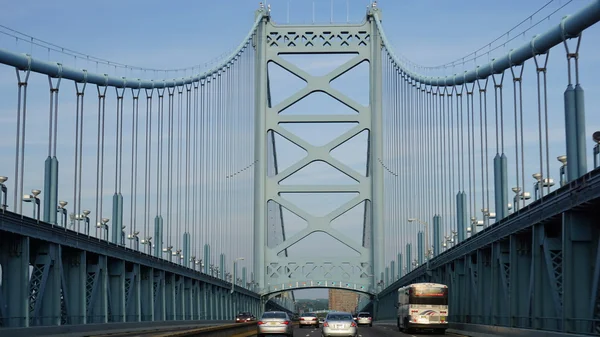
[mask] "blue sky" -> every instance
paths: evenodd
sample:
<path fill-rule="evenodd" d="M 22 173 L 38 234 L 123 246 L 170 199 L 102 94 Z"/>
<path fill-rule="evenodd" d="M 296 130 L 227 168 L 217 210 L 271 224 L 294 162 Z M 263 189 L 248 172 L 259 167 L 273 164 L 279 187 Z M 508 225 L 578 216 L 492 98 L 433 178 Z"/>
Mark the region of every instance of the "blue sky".
<path fill-rule="evenodd" d="M 28 0 L 3 4 L 0 19 L 2 25 L 57 45 L 100 58 L 137 67 L 157 69 L 189 69 L 185 71 L 142 71 L 112 67 L 32 46 L 28 43 L 0 33 L 0 47 L 11 51 L 32 53 L 34 57 L 92 71 L 136 78 L 169 78 L 186 76 L 210 65 L 236 47 L 246 35 L 254 20 L 254 14 L 259 1 L 237 0 L 209 1 L 127 1 L 108 0 L 101 2 L 68 1 L 42 2 Z M 382 0 L 377 2 L 383 13 L 383 27 L 396 53 L 423 66 L 433 66 L 447 63 L 461 58 L 493 41 L 548 2 L 544 0 L 516 1 L 448 1 L 430 0 L 416 1 Z M 298 24 L 341 22 L 362 22 L 369 1 L 357 0 L 281 0 L 270 1 L 273 20 L 279 24 L 291 23 Z M 572 13 L 590 1 L 577 0 L 567 4 L 566 0 L 556 0 L 540 13 L 491 46 L 501 46 L 490 56 L 482 52 L 476 64 L 485 64 L 489 58 L 499 56 L 528 41 L 532 35 L 543 32 L 557 24 L 563 15 Z M 552 159 L 564 151 L 563 138 L 562 95 L 566 81 L 564 48 L 554 48 L 549 63 L 549 80 L 553 96 L 550 101 L 552 121 Z M 0 89 L 2 101 L 0 105 L 0 123 L 14 123 L 14 96 L 8 96 L 15 92 L 14 71 L 0 66 Z M 599 60 L 599 29 L 596 25 L 584 35 L 581 50 L 581 69 Z M 582 72 L 581 81 L 588 93 L 587 131 L 590 135 L 600 124 L 591 107 L 597 106 L 598 84 L 594 84 L 591 72 Z M 294 84 L 282 73 L 273 72 L 273 77 L 283 85 L 274 89 L 274 94 L 283 97 L 293 92 Z M 322 58 L 320 63 L 304 58 L 297 63 L 321 72 L 340 60 Z M 352 94 L 360 103 L 366 96 L 364 87 L 344 84 L 339 89 Z M 436 71 L 435 75 L 446 75 L 473 68 L 476 62 L 461 64 Z M 362 235 L 359 222 L 347 220 L 346 230 L 358 241 Z M 296 248 L 296 254 L 310 256 L 312 246 L 321 241 L 308 240 Z M 524 84 L 525 95 L 534 95 L 534 74 L 529 63 L 527 75 L 530 80 Z M 365 161 L 350 151 L 340 155 L 358 169 Z M 41 96 L 40 101 L 32 100 L 31 111 L 47 112 L 47 96 Z M 518 34 L 566 3 L 565 8 L 523 35 Z M 291 147 L 282 146 L 281 151 L 289 154 L 280 158 L 291 165 L 295 160 Z M 319 171 L 320 181 L 332 181 L 332 176 L 321 169 L 306 173 L 310 176 Z M 72 98 L 61 98 L 62 109 L 75 110 Z M 9 146 L 0 146 L 0 154 L 9 153 L 12 159 L 13 146 L 11 134 Z M 4 171 L 12 172 L 13 162 L 0 164 L 0 174 L 7 175 Z M 335 105 L 318 99 L 311 104 L 322 104 L 325 109 L 336 109 Z M 291 220 L 289 232 L 300 230 L 300 222 Z M 353 75 L 357 82 L 364 82 L 365 71 Z M 526 151 L 536 150 L 534 135 Z M 313 291 L 306 296 L 324 295 L 323 291 Z M 359 213 L 347 213 L 348 218 L 360 218 Z M 514 36 L 520 36 L 503 46 L 502 42 Z M 397 244 L 390 241 L 385 243 L 393 250 Z M 323 143 L 324 137 L 316 137 L 315 141 Z M 314 200 L 307 207 L 317 207 Z M 535 105 L 527 105 L 526 109 L 535 109 Z M 45 120 L 40 125 L 45 133 Z M 340 199 L 326 201 L 330 205 Z M 414 228 L 408 233 L 414 237 Z M 299 128 L 297 133 L 308 132 Z M 44 78 L 35 80 L 43 84 Z M 428 74 L 435 72 L 422 70 Z"/>

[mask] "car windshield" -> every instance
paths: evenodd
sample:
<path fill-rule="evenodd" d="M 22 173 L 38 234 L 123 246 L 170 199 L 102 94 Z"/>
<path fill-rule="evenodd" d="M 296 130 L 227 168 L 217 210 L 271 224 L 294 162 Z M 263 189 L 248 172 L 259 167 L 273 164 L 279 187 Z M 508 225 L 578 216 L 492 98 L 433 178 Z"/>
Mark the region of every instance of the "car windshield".
<path fill-rule="evenodd" d="M 316 314 L 312 313 L 306 313 L 301 315 L 303 316 L 301 317 L 316 317 Z"/>
<path fill-rule="evenodd" d="M 267 312 L 263 314 L 262 318 L 264 319 L 268 318 L 285 319 L 287 318 L 286 314 L 281 312 Z"/>
<path fill-rule="evenodd" d="M 347 320 L 349 321 L 353 320 L 353 319 L 351 315 L 341 314 L 332 314 L 334 315 L 329 315 L 327 318 L 327 320 L 336 321 L 343 321 Z"/>

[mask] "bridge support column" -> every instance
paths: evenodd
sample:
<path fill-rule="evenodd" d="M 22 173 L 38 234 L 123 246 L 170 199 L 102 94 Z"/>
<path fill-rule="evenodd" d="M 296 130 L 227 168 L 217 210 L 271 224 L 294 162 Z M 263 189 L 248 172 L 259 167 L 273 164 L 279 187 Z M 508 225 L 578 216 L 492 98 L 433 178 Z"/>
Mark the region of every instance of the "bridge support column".
<path fill-rule="evenodd" d="M 593 234 L 599 235 L 591 229 L 595 227 L 597 220 L 597 213 L 587 213 L 575 210 L 564 212 L 562 217 L 563 251 L 562 266 L 563 280 L 563 332 L 590 333 L 592 324 L 586 319 L 595 319 L 590 309 L 596 306 L 596 298 L 592 298 L 593 269 L 589 267 L 595 265 L 595 261 L 591 258 L 595 252 L 592 242 Z"/>
<path fill-rule="evenodd" d="M 400 279 L 403 275 L 403 267 L 402 254 L 400 253 L 397 254 L 398 268 L 398 279 Z"/>
<path fill-rule="evenodd" d="M 211 274 L 210 267 L 210 245 L 206 244 L 204 246 L 203 271 L 203 273 L 209 275 L 207 274 Z"/>
<path fill-rule="evenodd" d="M 468 303 L 466 313 L 466 323 L 473 323 L 473 316 L 481 313 L 477 310 L 478 300 L 478 274 L 477 276 L 478 267 L 477 252 L 473 252 L 468 255 L 465 258 L 466 289 L 468 289 L 467 294 L 468 294 L 467 299 Z"/>
<path fill-rule="evenodd" d="M 183 235 L 183 249 L 182 253 L 183 257 L 183 266 L 187 267 L 188 269 L 190 266 L 190 234 L 186 231 Z"/>
<path fill-rule="evenodd" d="M 113 195 L 112 216 L 112 234 L 111 238 L 112 243 L 117 244 L 121 244 L 120 239 L 122 234 L 123 228 L 123 197 L 120 192 Z"/>
<path fill-rule="evenodd" d="M 412 247 L 411 243 L 407 243 L 406 246 L 406 270 L 407 274 L 411 272 L 412 270 Z"/>
<path fill-rule="evenodd" d="M 162 216 L 157 216 L 155 217 L 154 226 L 154 240 L 155 244 L 154 251 L 154 256 L 159 258 L 162 256 L 163 240 L 162 235 L 163 237 L 163 221 Z M 184 242 L 184 249 L 185 247 L 185 240 Z"/>
<path fill-rule="evenodd" d="M 165 306 L 166 320 L 175 320 L 175 275 L 170 273 L 165 273 Z"/>
<path fill-rule="evenodd" d="M 185 316 L 184 283 L 183 277 L 175 274 L 175 320 L 183 320 Z"/>
<path fill-rule="evenodd" d="M 108 284 L 110 291 L 109 290 L 110 314 L 107 321 L 112 322 L 124 322 L 126 318 L 126 296 L 127 294 L 126 290 L 125 263 L 123 260 L 115 260 L 111 259 L 108 264 Z"/>
<path fill-rule="evenodd" d="M 203 299 L 202 310 L 202 319 L 209 319 L 209 314 L 210 306 L 209 308 L 210 298 L 210 287 L 207 283 L 203 283 L 202 286 L 202 295 Z"/>
<path fill-rule="evenodd" d="M 501 154 L 497 153 L 494 159 L 494 188 L 495 198 L 496 218 L 496 222 L 501 220 L 508 215 L 508 189 L 507 166 L 507 159 L 504 153 Z"/>
<path fill-rule="evenodd" d="M 492 244 L 492 258 L 491 262 L 492 266 L 492 288 L 491 292 L 492 298 L 492 320 L 490 324 L 506 325 L 510 322 L 504 322 L 509 313 L 508 306 L 510 300 L 509 295 L 510 259 L 509 261 L 510 252 L 508 243 L 505 239 L 505 241 L 496 242 Z"/>
<path fill-rule="evenodd" d="M 515 234 L 510 236 L 509 241 L 510 247 L 509 278 L 510 303 L 509 308 L 509 315 L 510 320 L 508 324 L 513 327 L 530 327 L 530 322 L 524 320 L 525 317 L 530 317 L 528 297 L 528 289 L 531 279 L 530 275 L 531 265 L 531 238 L 527 235 Z"/>
<path fill-rule="evenodd" d="M 220 254 L 219 259 L 219 277 L 221 280 L 225 280 L 225 273 L 226 275 L 225 268 L 226 265 L 225 262 L 226 257 L 225 254 Z"/>
<path fill-rule="evenodd" d="M 44 221 L 57 226 L 58 187 L 58 159 L 54 156 L 52 157 L 48 156 L 45 162 L 44 187 L 44 192 L 46 196 L 43 200 L 44 205 L 43 220 Z"/>
<path fill-rule="evenodd" d="M 540 329 L 543 327 L 544 321 L 541 317 L 548 317 L 544 313 L 545 305 L 544 307 L 545 298 L 544 294 L 552 293 L 548 289 L 547 282 L 544 282 L 545 279 L 544 274 L 544 257 L 543 246 L 545 234 L 544 224 L 536 224 L 532 227 L 531 260 L 530 276 L 531 282 L 529 288 L 529 301 L 530 305 L 529 312 L 532 319 L 531 326 L 534 329 Z"/>
<path fill-rule="evenodd" d="M 424 260 L 424 247 L 423 232 L 419 231 L 417 234 L 417 249 L 418 253 L 417 257 L 417 261 L 420 267 L 423 264 Z"/>
<path fill-rule="evenodd" d="M 85 324 L 87 320 L 86 313 L 86 269 L 86 251 L 72 250 L 62 246 L 62 258 L 63 286 L 63 297 L 65 313 L 65 324 Z"/>
<path fill-rule="evenodd" d="M 570 82 L 565 90 L 564 97 L 565 123 L 567 154 L 567 159 L 569 163 L 567 173 L 568 181 L 572 181 L 577 179 L 587 172 L 587 156 L 585 142 L 585 119 L 584 92 L 581 86 L 577 83 L 574 88 Z"/>
<path fill-rule="evenodd" d="M 154 319 L 157 321 L 162 321 L 166 320 L 166 301 L 165 294 L 166 296 L 165 279 L 165 271 L 159 270 L 154 270 Z"/>
<path fill-rule="evenodd" d="M 143 321 L 154 321 L 154 273 L 153 268 L 148 267 L 144 266 L 140 266 L 140 277 L 141 319 Z"/>
<path fill-rule="evenodd" d="M 433 217 L 433 256 L 438 256 L 441 252 L 440 253 L 441 232 L 441 218 L 438 214 Z"/>
<path fill-rule="evenodd" d="M 36 248 L 31 251 L 33 258 L 33 262 L 29 284 L 29 314 L 31 326 L 50 325 L 60 325 L 61 317 L 61 272 L 58 261 L 60 257 L 60 246 L 48 243 L 41 243 Z"/>
<path fill-rule="evenodd" d="M 468 223 L 468 216 L 466 198 L 466 194 L 463 192 L 458 192 L 456 201 L 457 209 L 456 213 L 457 219 L 457 235 L 458 243 L 462 242 L 465 238 L 465 231 L 467 227 Z M 441 223 L 441 217 L 440 220 Z"/>
<path fill-rule="evenodd" d="M 126 297 L 126 322 L 137 322 L 141 321 L 141 291 L 140 268 L 140 264 L 130 264 L 132 263 L 126 265 L 127 270 L 126 273 L 125 285 Z"/>
<path fill-rule="evenodd" d="M 193 319 L 194 312 L 193 311 L 194 306 L 193 305 L 193 295 L 192 280 L 186 277 L 182 280 L 183 292 L 184 315 L 182 319 L 189 320 Z"/>
<path fill-rule="evenodd" d="M 109 290 L 107 282 L 107 256 L 95 255 L 88 255 L 86 287 L 87 307 L 87 323 L 108 323 L 108 292 Z"/>
<path fill-rule="evenodd" d="M 201 315 L 202 307 L 201 309 L 202 302 L 202 298 L 201 281 L 197 280 L 193 280 L 193 295 L 194 293 L 193 301 L 193 305 L 194 309 L 193 313 L 194 315 L 192 319 L 195 320 L 199 320 L 201 319 Z"/>
<path fill-rule="evenodd" d="M 476 261 L 476 273 L 477 285 L 476 283 L 477 291 L 477 305 L 475 309 L 475 314 L 473 317 L 472 322 L 478 324 L 484 324 L 484 317 L 489 317 L 489 299 L 487 295 L 489 293 L 489 289 L 490 271 L 489 273 L 490 261 L 489 256 L 486 251 L 482 249 L 478 249 L 476 253 L 477 254 Z"/>

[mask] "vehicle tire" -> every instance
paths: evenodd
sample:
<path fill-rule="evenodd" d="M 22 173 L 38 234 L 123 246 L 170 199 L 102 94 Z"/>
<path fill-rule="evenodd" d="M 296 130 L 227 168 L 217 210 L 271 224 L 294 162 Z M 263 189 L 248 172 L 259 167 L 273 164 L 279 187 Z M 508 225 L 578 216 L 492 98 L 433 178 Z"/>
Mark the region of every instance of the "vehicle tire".
<path fill-rule="evenodd" d="M 372 327 L 372 323 L 371 324 L 370 322 L 369 327 Z"/>
<path fill-rule="evenodd" d="M 445 335 L 445 329 L 435 329 L 434 332 L 435 334 L 444 335 Z"/>

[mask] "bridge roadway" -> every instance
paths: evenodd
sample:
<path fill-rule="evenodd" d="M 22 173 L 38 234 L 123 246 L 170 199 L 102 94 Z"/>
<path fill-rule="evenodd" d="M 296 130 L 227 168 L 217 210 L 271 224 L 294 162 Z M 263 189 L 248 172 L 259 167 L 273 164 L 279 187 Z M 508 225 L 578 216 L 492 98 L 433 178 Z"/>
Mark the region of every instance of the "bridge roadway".
<path fill-rule="evenodd" d="M 395 323 L 379 323 L 375 322 L 373 327 L 359 327 L 358 337 L 397 337 L 404 336 L 425 337 L 440 336 L 439 334 L 435 335 L 421 332 L 416 334 L 411 334 L 399 332 Z M 301 328 L 295 327 L 293 337 L 321 337 L 321 329 L 309 328 Z M 465 337 L 468 335 L 463 335 L 451 332 L 446 332 L 447 336 L 458 337 L 462 336 Z M 247 337 L 257 337 L 257 335 L 255 334 Z M 271 335 L 274 337 L 280 335 Z"/>

